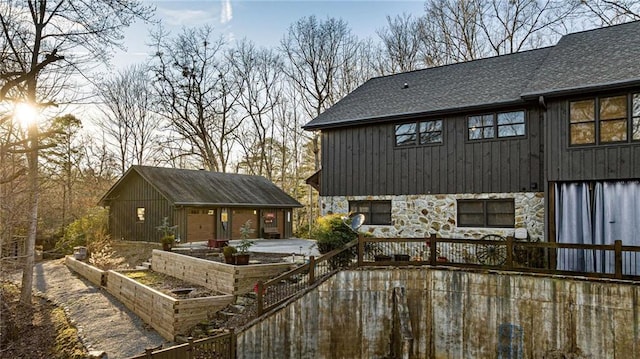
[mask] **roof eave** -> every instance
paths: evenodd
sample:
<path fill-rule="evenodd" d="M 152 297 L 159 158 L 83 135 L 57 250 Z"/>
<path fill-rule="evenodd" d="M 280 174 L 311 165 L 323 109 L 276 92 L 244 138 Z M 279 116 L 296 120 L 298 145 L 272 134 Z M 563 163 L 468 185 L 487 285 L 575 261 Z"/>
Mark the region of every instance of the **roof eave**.
<path fill-rule="evenodd" d="M 578 86 L 574 87 L 530 92 L 522 94 L 522 98 L 525 100 L 531 100 L 539 98 L 540 96 L 551 97 L 561 97 L 582 94 L 587 91 L 591 92 L 594 91 L 605 91 L 615 89 L 623 89 L 638 86 L 640 86 L 640 78 L 633 78 L 635 79 L 594 84 L 586 86 Z"/>
<path fill-rule="evenodd" d="M 374 117 L 366 117 L 335 122 L 324 124 L 302 126 L 303 129 L 309 131 L 351 126 L 353 125 L 377 123 L 413 119 L 424 117 L 428 117 L 461 113 L 466 112 L 483 110 L 491 108 L 522 105 L 529 101 L 521 98 L 503 101 L 450 108 L 444 108 L 430 111 L 406 113 L 380 116 Z"/>
<path fill-rule="evenodd" d="M 295 204 L 275 204 L 253 203 L 223 203 L 201 202 L 175 202 L 174 205 L 179 206 L 204 206 L 227 207 L 242 207 L 265 208 L 299 208 L 304 206 L 299 203 Z"/>

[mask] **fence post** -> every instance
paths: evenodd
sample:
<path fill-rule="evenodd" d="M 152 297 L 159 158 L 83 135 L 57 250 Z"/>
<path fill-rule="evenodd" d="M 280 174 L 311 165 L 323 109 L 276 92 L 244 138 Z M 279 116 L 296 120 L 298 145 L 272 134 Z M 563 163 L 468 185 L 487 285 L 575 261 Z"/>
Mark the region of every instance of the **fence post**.
<path fill-rule="evenodd" d="M 622 261 L 622 241 L 620 240 L 615 240 L 614 242 L 615 258 L 615 278 L 618 279 L 622 279 L 622 266 L 623 268 Z"/>
<path fill-rule="evenodd" d="M 256 299 L 257 303 L 257 307 L 258 315 L 262 315 L 263 313 L 264 305 L 263 300 L 264 284 L 260 279 L 257 283 L 257 295 Z"/>
<path fill-rule="evenodd" d="M 312 285 L 315 281 L 315 265 L 316 265 L 314 256 L 310 256 L 309 259 L 309 285 Z"/>
<path fill-rule="evenodd" d="M 358 248 L 357 261 L 358 267 L 361 267 L 363 263 L 364 243 L 364 239 L 362 234 L 358 234 Z"/>
<path fill-rule="evenodd" d="M 229 354 L 229 359 L 235 359 L 236 357 L 237 337 L 233 327 L 230 330 L 230 335 Z"/>
<path fill-rule="evenodd" d="M 436 234 L 432 233 L 429 238 L 430 256 L 430 265 L 434 266 L 435 265 L 437 264 L 437 241 Z"/>
<path fill-rule="evenodd" d="M 549 257 L 549 269 L 553 270 L 557 270 L 557 251 L 556 247 L 550 247 L 547 253 L 548 253 Z M 557 245 L 557 243 L 555 242 L 551 242 L 555 245 Z"/>
<path fill-rule="evenodd" d="M 188 359 L 194 359 L 194 343 L 193 345 L 194 340 L 193 337 L 189 337 L 187 338 L 188 342 Z"/>
<path fill-rule="evenodd" d="M 153 349 L 151 348 L 146 348 L 145 350 L 146 358 L 148 359 L 152 359 L 153 355 Z"/>
<path fill-rule="evenodd" d="M 513 267 L 513 253 L 514 237 L 510 236 L 508 236 L 506 240 L 506 265 L 507 269 L 511 270 Z"/>

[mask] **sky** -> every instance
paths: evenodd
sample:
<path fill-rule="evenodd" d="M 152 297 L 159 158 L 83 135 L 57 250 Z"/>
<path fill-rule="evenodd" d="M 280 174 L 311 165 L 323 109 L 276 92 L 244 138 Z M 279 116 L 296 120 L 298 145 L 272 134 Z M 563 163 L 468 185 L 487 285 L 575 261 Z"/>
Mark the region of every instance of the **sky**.
<path fill-rule="evenodd" d="M 354 34 L 361 38 L 371 37 L 377 39 L 376 30 L 385 27 L 387 15 L 394 16 L 404 13 L 419 15 L 424 12 L 424 0 L 367 0 L 346 1 L 334 0 L 315 1 L 305 0 L 271 1 L 267 0 L 212 0 L 150 1 L 145 2 L 156 6 L 156 15 L 172 33 L 178 32 L 183 27 L 201 26 L 207 24 L 213 26 L 218 34 L 222 34 L 230 41 L 246 38 L 261 46 L 276 47 L 291 24 L 302 17 L 314 15 L 321 20 L 330 17 L 340 18 L 346 21 Z M 124 42 L 127 52 L 118 51 L 113 59 L 113 66 L 120 69 L 130 64 L 144 62 L 148 55 L 148 33 L 154 26 L 141 23 L 137 23 L 126 30 Z"/>

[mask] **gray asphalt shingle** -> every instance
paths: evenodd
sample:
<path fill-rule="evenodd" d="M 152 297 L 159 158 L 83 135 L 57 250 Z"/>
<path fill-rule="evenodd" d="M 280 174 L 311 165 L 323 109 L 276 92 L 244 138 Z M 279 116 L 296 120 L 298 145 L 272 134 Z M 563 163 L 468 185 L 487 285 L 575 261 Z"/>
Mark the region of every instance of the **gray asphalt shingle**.
<path fill-rule="evenodd" d="M 278 207 L 301 207 L 300 203 L 288 195 L 269 180 L 261 176 L 256 176 L 184 169 L 142 166 L 132 166 L 131 171 L 135 171 L 151 184 L 169 200 L 175 204 L 184 205 L 214 205 L 237 206 Z M 109 192 L 110 192 L 119 184 L 115 184 Z"/>
<path fill-rule="evenodd" d="M 552 49 L 547 59 L 539 70 L 537 75 L 530 84 L 524 96 L 541 94 L 558 93 L 565 91 L 585 88 L 589 88 L 640 80 L 640 21 L 566 35 Z"/>
<path fill-rule="evenodd" d="M 423 116 L 495 106 L 522 103 L 526 100 L 542 95 L 559 94 L 566 90 L 591 88 L 609 84 L 640 82 L 640 21 L 565 35 L 555 46 L 506 55 L 381 77 L 372 78 L 303 127 L 308 130 L 334 127 L 366 122 Z"/>

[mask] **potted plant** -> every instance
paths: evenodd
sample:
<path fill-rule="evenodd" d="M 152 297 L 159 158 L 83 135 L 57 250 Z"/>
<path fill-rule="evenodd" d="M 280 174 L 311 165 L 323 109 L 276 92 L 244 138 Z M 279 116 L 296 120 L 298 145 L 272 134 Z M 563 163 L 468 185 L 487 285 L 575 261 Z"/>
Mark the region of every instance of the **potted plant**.
<path fill-rule="evenodd" d="M 240 244 L 237 247 L 238 253 L 235 254 L 235 261 L 236 265 L 248 265 L 250 256 L 248 249 L 255 243 L 248 239 L 249 235 L 255 231 L 251 227 L 251 220 L 247 220 L 240 228 L 241 240 Z"/>
<path fill-rule="evenodd" d="M 235 265 L 235 254 L 237 253 L 237 249 L 235 247 L 231 246 L 226 246 L 224 247 L 223 248 L 223 254 L 225 259 L 225 263 Z"/>
<path fill-rule="evenodd" d="M 173 245 L 175 240 L 175 233 L 177 229 L 177 225 L 170 226 L 168 217 L 164 217 L 160 225 L 155 228 L 162 234 L 160 241 L 164 249 L 162 250 L 169 251 Z"/>

